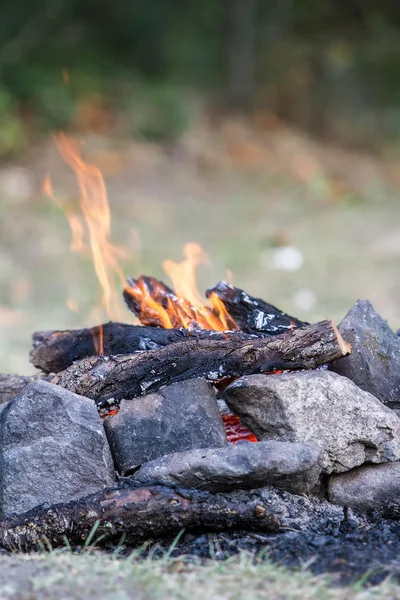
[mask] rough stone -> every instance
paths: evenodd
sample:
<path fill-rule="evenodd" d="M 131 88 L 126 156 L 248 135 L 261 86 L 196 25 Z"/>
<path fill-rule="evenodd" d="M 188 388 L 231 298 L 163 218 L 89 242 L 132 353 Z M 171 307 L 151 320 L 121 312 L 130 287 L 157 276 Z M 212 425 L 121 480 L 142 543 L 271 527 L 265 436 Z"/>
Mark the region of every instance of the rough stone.
<path fill-rule="evenodd" d="M 46 382 L 38 381 L 25 387 L 0 413 L 0 518 L 4 519 L 14 513 L 21 513 L 43 504 L 49 505 L 76 500 L 113 484 L 115 473 L 110 451 L 98 413 L 93 401 Z"/>
<path fill-rule="evenodd" d="M 328 487 L 329 500 L 333 503 L 354 508 L 360 511 L 370 512 L 379 510 L 392 517 L 400 518 L 400 461 L 376 465 L 364 465 L 343 474 L 333 475 L 329 478 Z"/>
<path fill-rule="evenodd" d="M 372 395 L 360 389 L 348 379 L 327 371 L 308 372 L 285 374 L 278 374 L 270 376 L 256 375 L 240 378 L 225 389 L 225 399 L 232 411 L 239 415 L 242 422 L 261 440 L 271 439 L 294 442 L 314 441 L 323 449 L 322 464 L 324 473 L 345 472 L 366 462 L 379 463 L 400 460 L 400 420 L 395 414 Z"/>
<path fill-rule="evenodd" d="M 202 378 L 176 383 L 140 398 L 122 401 L 118 414 L 105 418 L 104 425 L 116 466 L 122 474 L 128 473 L 142 464 L 165 454 L 198 448 L 221 447 L 228 444 L 225 431 L 213 388 Z"/>
<path fill-rule="evenodd" d="M 279 488 L 296 493 L 307 493 L 317 485 L 321 470 L 319 459 L 322 451 L 316 443 L 294 443 L 268 441 L 264 442 L 246 443 L 217 448 L 179 452 L 161 457 L 143 465 L 135 475 L 135 480 L 143 484 L 160 483 L 167 485 L 177 485 L 188 488 L 194 488 L 214 492 L 256 488 L 271 484 Z"/>
<path fill-rule="evenodd" d="M 352 345 L 352 354 L 330 364 L 329 369 L 350 379 L 362 389 L 369 392 L 391 408 L 400 408 L 400 338 L 390 328 L 387 323 L 374 309 L 371 303 L 367 300 L 360 300 L 352 307 L 338 327 L 343 338 Z"/>

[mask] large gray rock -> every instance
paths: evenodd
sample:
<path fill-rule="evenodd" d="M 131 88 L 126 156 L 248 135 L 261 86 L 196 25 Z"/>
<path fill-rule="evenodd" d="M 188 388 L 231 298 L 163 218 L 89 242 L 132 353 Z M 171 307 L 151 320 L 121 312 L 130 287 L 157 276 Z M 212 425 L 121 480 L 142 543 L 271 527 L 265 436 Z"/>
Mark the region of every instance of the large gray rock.
<path fill-rule="evenodd" d="M 159 458 L 143 465 L 135 475 L 135 480 L 143 484 L 160 483 L 167 485 L 178 485 L 183 487 L 200 489 L 213 492 L 228 491 L 240 488 L 245 489 L 261 487 L 270 484 L 294 493 L 307 493 L 317 484 L 321 470 L 319 462 L 321 450 L 316 443 L 292 443 L 268 441 L 263 442 L 232 444 L 226 447 L 173 453 Z"/>
<path fill-rule="evenodd" d="M 354 508 L 361 511 L 368 511 L 380 510 L 392 516 L 400 517 L 400 461 L 377 465 L 365 465 L 342 474 L 332 475 L 329 479 L 328 488 L 329 500 L 333 503 Z"/>
<path fill-rule="evenodd" d="M 269 375 L 256 375 L 240 378 L 225 389 L 225 398 L 228 405 L 255 434 L 259 440 L 270 439 L 295 442 L 314 441 L 323 449 L 322 464 L 326 473 L 347 471 L 366 462 L 379 463 L 400 460 L 400 419 L 388 408 L 371 395 L 363 391 L 348 379 L 327 371 L 314 371 L 298 373 Z"/>
<path fill-rule="evenodd" d="M 11 401 L 5 406 L 0 415 L 0 518 L 5 518 L 14 513 L 22 513 L 42 504 L 50 505 L 75 500 L 95 492 L 113 483 L 115 473 L 110 451 L 98 413 L 93 401 L 46 382 L 38 381 L 27 386 Z"/>
<path fill-rule="evenodd" d="M 213 388 L 202 378 L 172 384 L 156 392 L 136 399 L 122 401 L 119 412 L 114 416 L 105 418 L 104 425 L 116 466 L 122 474 L 126 474 L 146 462 L 168 453 L 198 448 L 220 447 L 228 444 L 224 427 Z"/>
<path fill-rule="evenodd" d="M 371 303 L 367 300 L 360 300 L 352 307 L 338 327 L 343 338 L 352 345 L 352 353 L 348 356 L 330 364 L 329 369 L 350 379 L 362 389 L 371 393 L 385 404 L 392 408 L 400 408 L 400 338 L 390 328 L 387 323 L 374 309 Z"/>

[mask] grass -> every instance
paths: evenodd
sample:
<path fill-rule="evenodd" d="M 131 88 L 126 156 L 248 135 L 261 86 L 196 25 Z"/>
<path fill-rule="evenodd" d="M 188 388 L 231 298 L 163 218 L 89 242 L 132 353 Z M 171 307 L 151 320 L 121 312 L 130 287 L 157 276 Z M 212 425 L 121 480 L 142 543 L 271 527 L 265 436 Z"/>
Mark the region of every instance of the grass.
<path fill-rule="evenodd" d="M 378 587 L 365 588 L 362 580 L 348 587 L 334 587 L 328 578 L 311 576 L 306 570 L 290 571 L 265 561 L 255 561 L 253 557 L 244 553 L 232 559 L 219 563 L 210 560 L 203 566 L 185 562 L 185 557 L 173 559 L 169 557 L 160 560 L 138 559 L 136 554 L 124 559 L 92 552 L 80 556 L 66 552 L 59 554 L 54 552 L 47 555 L 5 556 L 0 558 L 0 597 L 14 599 L 83 599 L 88 600 L 100 598 L 113 600 L 138 599 L 205 600 L 258 600 L 265 597 L 271 600 L 342 600 L 350 598 L 357 600 L 378 598 L 391 600 L 399 597 L 400 588 L 388 579 Z"/>

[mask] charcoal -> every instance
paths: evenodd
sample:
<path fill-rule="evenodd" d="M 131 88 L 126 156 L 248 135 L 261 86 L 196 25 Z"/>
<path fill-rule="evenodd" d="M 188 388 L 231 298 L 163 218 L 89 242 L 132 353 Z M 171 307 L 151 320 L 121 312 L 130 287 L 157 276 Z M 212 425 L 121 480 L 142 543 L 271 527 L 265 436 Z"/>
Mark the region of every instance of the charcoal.
<path fill-rule="evenodd" d="M 122 474 L 132 471 L 143 463 L 169 453 L 198 448 L 221 447 L 228 444 L 225 431 L 213 388 L 203 379 L 199 378 L 173 384 L 162 388 L 157 392 L 136 399 L 122 401 L 118 414 L 105 418 L 104 425 L 116 466 Z"/>
<path fill-rule="evenodd" d="M 3 519 L 14 513 L 22 513 L 43 504 L 48 506 L 60 502 L 68 502 L 96 492 L 113 483 L 115 473 L 111 455 L 100 419 L 94 403 L 90 400 L 43 381 L 38 381 L 28 384 L 0 413 L 0 514 Z"/>
<path fill-rule="evenodd" d="M 350 379 L 362 389 L 369 392 L 390 408 L 400 409 L 400 338 L 390 328 L 387 323 L 374 309 L 370 301 L 360 300 L 352 307 L 338 327 L 341 334 L 346 341 L 352 345 L 352 351 L 351 355 L 331 363 L 329 369 Z"/>
<path fill-rule="evenodd" d="M 268 376 L 256 375 L 240 378 L 225 389 L 225 399 L 229 407 L 256 436 L 260 440 L 273 439 L 283 441 L 298 442 L 313 441 L 323 449 L 322 463 L 323 471 L 327 473 L 347 471 L 366 462 L 378 463 L 400 460 L 400 420 L 395 414 L 372 395 L 360 389 L 348 379 L 328 371 L 314 371 L 301 373 L 279 374 Z"/>
<path fill-rule="evenodd" d="M 319 463 L 321 450 L 316 443 L 294 443 L 271 441 L 246 443 L 219 448 L 190 450 L 183 452 L 178 452 L 161 457 L 143 465 L 135 475 L 135 480 L 142 484 L 159 483 L 166 485 L 175 485 L 215 492 L 224 492 L 239 489 L 257 488 L 270 484 L 294 493 L 307 493 L 316 486 L 321 470 Z"/>

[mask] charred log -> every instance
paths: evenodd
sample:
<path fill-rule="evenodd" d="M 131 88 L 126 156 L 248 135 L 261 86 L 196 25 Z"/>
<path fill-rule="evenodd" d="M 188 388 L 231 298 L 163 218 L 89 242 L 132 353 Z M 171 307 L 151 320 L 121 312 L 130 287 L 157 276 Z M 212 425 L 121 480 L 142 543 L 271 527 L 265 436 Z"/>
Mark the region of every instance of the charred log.
<path fill-rule="evenodd" d="M 88 329 L 56 331 L 35 332 L 32 337 L 33 341 L 33 348 L 30 353 L 30 360 L 33 365 L 46 373 L 57 373 L 69 367 L 74 362 L 86 357 L 99 355 L 100 338 L 102 340 L 103 356 L 111 356 L 119 354 L 132 354 L 137 352 L 160 349 L 171 344 L 194 339 L 214 339 L 223 340 L 229 338 L 245 341 L 255 337 L 238 331 L 232 332 L 219 332 L 195 329 L 190 330 L 182 329 L 164 329 L 157 327 L 148 327 L 110 322 L 106 324 Z"/>
<path fill-rule="evenodd" d="M 92 542 L 119 541 L 123 535 L 127 542 L 134 543 L 146 539 L 176 534 L 183 528 L 210 531 L 229 529 L 255 530 L 260 532 L 277 531 L 280 523 L 261 499 L 250 500 L 248 496 L 221 494 L 212 494 L 195 490 L 172 489 L 164 486 L 153 486 L 149 487 L 130 487 L 123 489 L 109 489 L 75 502 L 57 505 L 49 509 L 37 508 L 21 516 L 12 517 L 0 524 L 0 544 L 8 550 L 21 551 L 29 551 L 45 546 L 50 547 L 64 546 L 67 542 L 81 546 L 92 532 Z"/>
<path fill-rule="evenodd" d="M 213 296 L 211 296 L 212 308 L 205 306 L 200 307 L 192 305 L 187 299 L 179 296 L 161 281 L 154 278 L 142 275 L 136 279 L 128 278 L 123 294 L 124 299 L 128 307 L 139 319 L 143 325 L 168 328 L 189 327 L 189 326 L 202 329 L 235 330 L 239 328 L 228 313 L 221 316 L 221 311 L 215 304 Z"/>
<path fill-rule="evenodd" d="M 210 297 L 214 292 L 223 303 L 227 311 L 232 318 L 241 330 L 248 333 L 264 333 L 272 335 L 277 335 L 294 328 L 303 326 L 309 324 L 300 320 L 285 313 L 279 309 L 261 299 L 250 296 L 244 291 L 231 285 L 224 281 L 220 281 L 215 287 L 208 289 L 205 296 Z"/>
<path fill-rule="evenodd" d="M 4 404 L 15 397 L 25 386 L 39 378 L 44 378 L 44 376 L 40 376 L 36 375 L 32 376 L 22 376 L 16 375 L 0 374 L 0 405 Z"/>
<path fill-rule="evenodd" d="M 133 398 L 158 390 L 161 386 L 196 377 L 203 377 L 212 382 L 254 373 L 269 373 L 278 370 L 311 369 L 350 354 L 351 348 L 341 337 L 335 326 L 329 320 L 320 323 L 291 331 L 279 336 L 242 341 L 232 338 L 224 340 L 214 339 L 194 340 L 173 344 L 163 349 L 132 355 L 109 357 L 94 357 L 83 359 L 55 377 L 52 382 L 81 395 L 92 398 L 97 401 L 99 406 L 106 405 L 109 399 Z"/>

